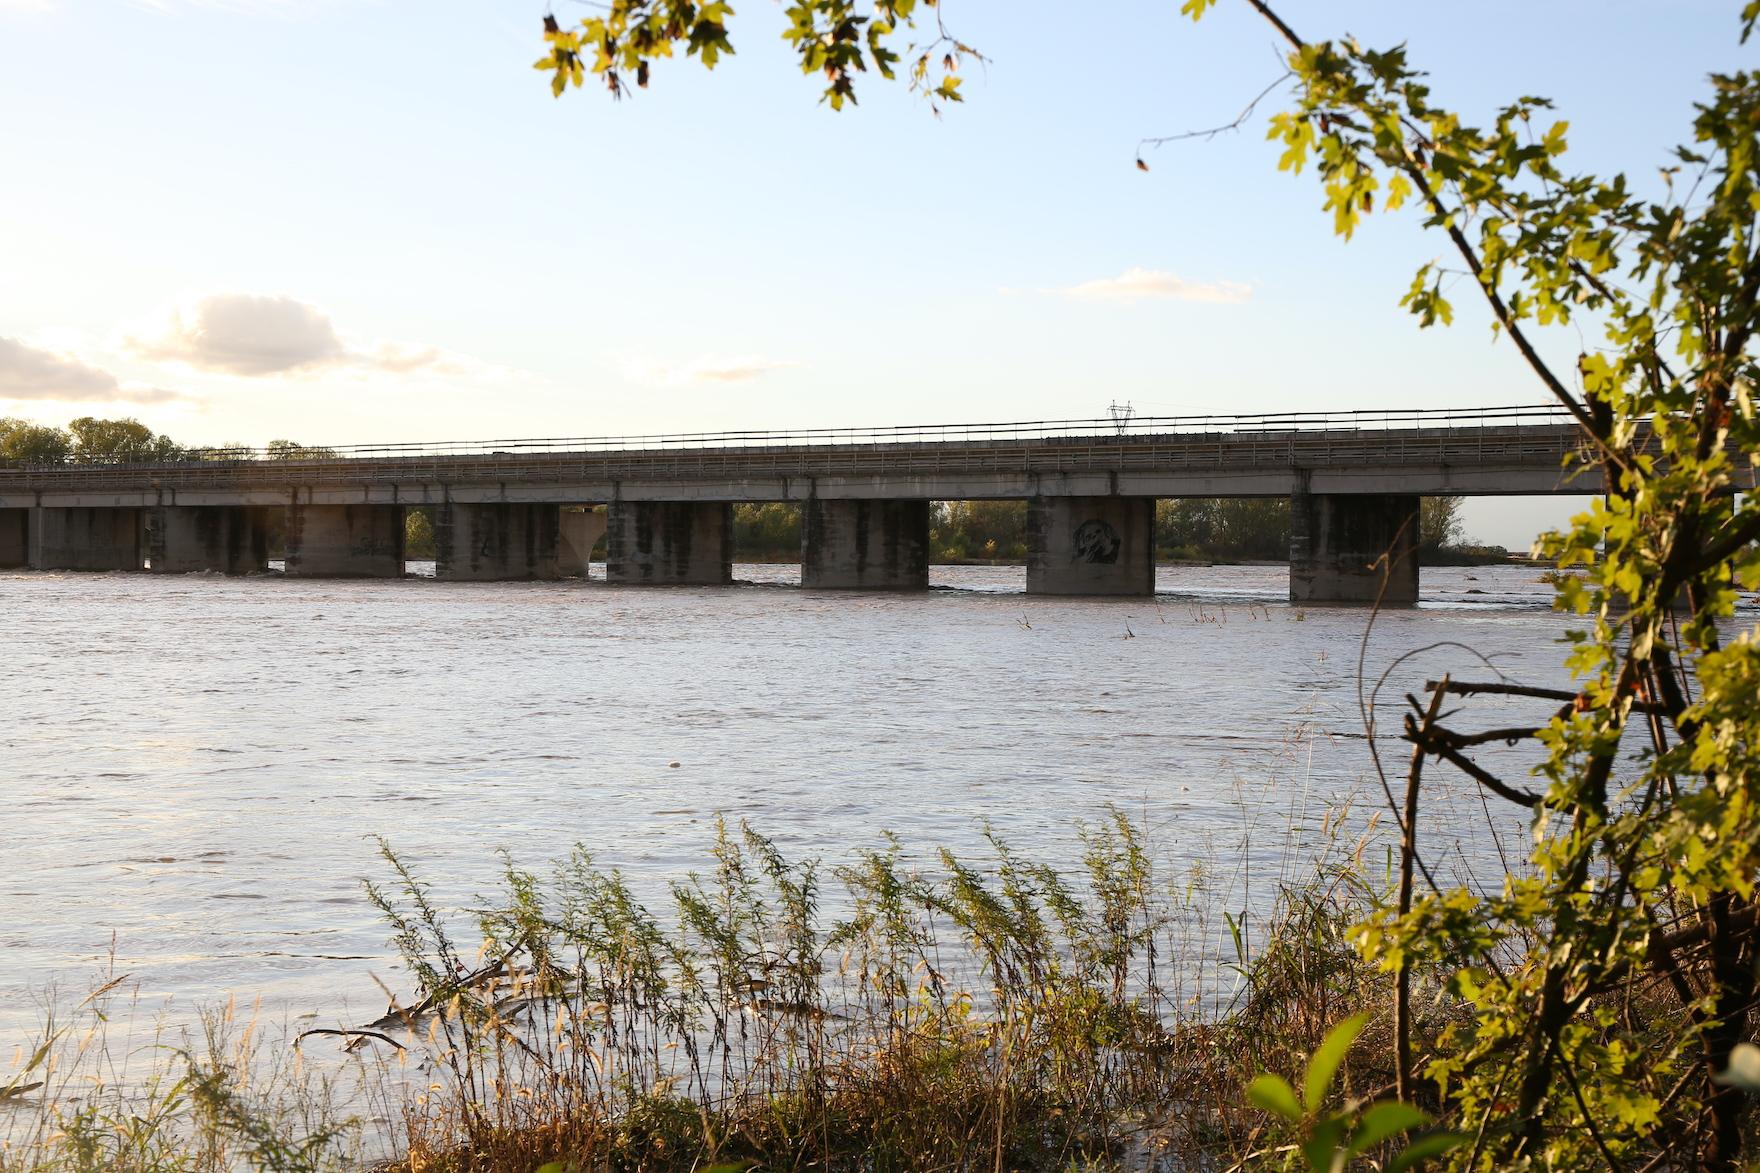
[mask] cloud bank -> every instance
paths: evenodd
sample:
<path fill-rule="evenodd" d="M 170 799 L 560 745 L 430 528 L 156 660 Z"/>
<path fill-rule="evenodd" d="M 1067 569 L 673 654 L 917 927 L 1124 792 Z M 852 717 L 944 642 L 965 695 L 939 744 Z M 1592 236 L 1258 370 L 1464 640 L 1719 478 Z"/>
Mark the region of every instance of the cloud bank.
<path fill-rule="evenodd" d="M 1073 299 L 1087 301 L 1134 301 L 1142 299 L 1165 299 L 1212 303 L 1243 303 L 1251 297 L 1251 285 L 1229 281 L 1210 283 L 1189 281 L 1164 271 L 1133 267 L 1114 277 L 1091 280 L 1057 291 Z"/>
<path fill-rule="evenodd" d="M 248 377 L 288 374 L 333 367 L 351 367 L 402 373 L 438 365 L 442 356 L 435 347 L 408 347 L 393 343 L 380 343 L 369 350 L 354 350 L 344 343 L 328 315 L 316 306 L 288 297 L 232 293 L 205 297 L 190 306 L 173 310 L 164 322 L 145 334 L 129 335 L 125 345 L 145 359 L 176 362 L 201 371 Z"/>
<path fill-rule="evenodd" d="M 30 346 L 16 339 L 0 337 L 0 399 L 24 401 L 93 402 L 122 402 L 140 404 L 158 404 L 189 398 L 178 392 L 161 388 L 123 385 L 114 375 L 69 356 Z"/>

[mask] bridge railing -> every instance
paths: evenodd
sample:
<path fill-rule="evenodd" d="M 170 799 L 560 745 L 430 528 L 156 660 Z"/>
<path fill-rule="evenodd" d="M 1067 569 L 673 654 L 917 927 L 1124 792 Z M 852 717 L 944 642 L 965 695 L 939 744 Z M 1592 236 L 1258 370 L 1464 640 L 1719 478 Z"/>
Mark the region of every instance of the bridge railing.
<path fill-rule="evenodd" d="M 514 457 L 522 455 L 736 449 L 753 452 L 806 447 L 872 448 L 935 444 L 1015 443 L 1059 440 L 1101 442 L 1165 436 L 1241 436 L 1294 433 L 1342 433 L 1429 429 L 1477 429 L 1569 424 L 1572 417 L 1558 405 L 1515 405 L 1485 408 L 1400 408 L 1359 411 L 1157 416 L 895 426 L 531 438 L 493 440 L 185 449 L 177 458 L 152 464 L 252 463 L 266 461 L 382 460 L 415 457 Z M 74 462 L 128 464 L 135 462 Z"/>

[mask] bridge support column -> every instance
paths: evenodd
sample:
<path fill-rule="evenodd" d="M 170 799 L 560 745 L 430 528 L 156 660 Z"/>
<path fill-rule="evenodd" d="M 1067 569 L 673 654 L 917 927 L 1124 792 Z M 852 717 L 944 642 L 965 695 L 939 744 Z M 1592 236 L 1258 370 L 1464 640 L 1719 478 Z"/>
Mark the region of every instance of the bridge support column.
<path fill-rule="evenodd" d="M 1388 606 L 1410 606 L 1418 601 L 1417 537 L 1419 497 L 1405 494 L 1312 494 L 1297 492 L 1291 499 L 1290 601 L 1295 602 L 1380 602 Z M 1387 564 L 1375 565 L 1386 554 Z"/>
<path fill-rule="evenodd" d="M 718 585 L 732 582 L 732 504 L 725 503 L 637 501 L 612 503 L 607 509 L 607 577 L 609 582 L 661 585 Z"/>
<path fill-rule="evenodd" d="M 261 509 L 245 506 L 157 506 L 147 511 L 147 560 L 153 573 L 219 572 L 226 574 L 245 574 L 266 571 L 268 559 L 268 535 Z"/>
<path fill-rule="evenodd" d="M 447 502 L 436 509 L 435 541 L 437 557 L 436 578 L 452 580 L 483 581 L 526 579 L 552 580 L 559 577 L 558 550 L 560 535 L 560 509 L 559 505 L 490 503 L 470 504 Z"/>
<path fill-rule="evenodd" d="M 405 519 L 402 505 L 328 505 L 294 504 L 287 506 L 285 534 L 286 574 L 295 577 L 398 577 L 404 574 Z"/>
<path fill-rule="evenodd" d="M 1109 497 L 1034 497 L 1028 502 L 1026 588 L 1029 593 L 1071 595 L 1153 595 L 1155 584 L 1154 505 L 1153 498 Z"/>
<path fill-rule="evenodd" d="M 0 570 L 29 566 L 29 519 L 31 511 L 27 508 L 0 508 Z"/>
<path fill-rule="evenodd" d="M 607 531 L 607 513 L 596 509 L 577 509 L 563 508 L 560 515 L 559 571 L 565 577 L 589 577 L 592 550 Z"/>
<path fill-rule="evenodd" d="M 924 500 L 822 500 L 813 496 L 802 507 L 802 586 L 809 589 L 926 590 L 928 585 L 929 545 L 929 502 Z"/>
<path fill-rule="evenodd" d="M 34 507 L 28 522 L 29 565 L 34 569 L 113 570 L 140 570 L 142 566 L 142 510 L 132 507 Z"/>

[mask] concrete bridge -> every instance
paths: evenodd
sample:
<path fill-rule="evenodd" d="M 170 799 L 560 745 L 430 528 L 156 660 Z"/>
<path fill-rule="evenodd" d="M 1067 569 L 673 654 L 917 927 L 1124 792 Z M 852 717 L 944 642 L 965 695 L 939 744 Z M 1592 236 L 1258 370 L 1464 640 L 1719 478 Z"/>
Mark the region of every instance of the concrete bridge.
<path fill-rule="evenodd" d="M 1516 408 L 1042 422 L 996 425 L 346 447 L 271 454 L 254 450 L 206 450 L 178 462 L 0 467 L 0 568 L 250 572 L 266 569 L 272 514 L 279 513 L 289 576 L 395 576 L 404 573 L 405 509 L 435 507 L 439 578 L 466 580 L 546 579 L 581 573 L 603 523 L 611 583 L 712 584 L 731 581 L 733 503 L 784 501 L 803 507 L 803 585 L 814 588 L 926 589 L 930 501 L 1022 498 L 1028 502 L 1028 592 L 1134 596 L 1153 592 L 1153 507 L 1157 498 L 1278 496 L 1292 499 L 1291 600 L 1363 601 L 1383 592 L 1382 554 L 1391 554 L 1385 602 L 1417 600 L 1416 517 L 1420 495 L 1600 493 L 1600 471 L 1565 463 L 1583 443 L 1575 426 L 1555 408 Z M 603 515 L 570 508 L 604 504 Z"/>

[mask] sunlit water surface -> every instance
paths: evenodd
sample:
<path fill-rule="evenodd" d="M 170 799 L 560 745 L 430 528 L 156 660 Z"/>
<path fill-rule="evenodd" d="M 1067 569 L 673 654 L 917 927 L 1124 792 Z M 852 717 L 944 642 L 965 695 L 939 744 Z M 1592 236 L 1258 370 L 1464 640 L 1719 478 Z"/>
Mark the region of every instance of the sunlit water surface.
<path fill-rule="evenodd" d="M 1020 568 L 936 568 L 928 594 L 884 595 L 800 591 L 795 567 L 739 566 L 735 587 L 642 589 L 591 582 L 498 584 L 46 573 L 0 574 L 1 745 L 6 813 L 0 824 L 0 1043 L 35 1026 L 42 990 L 83 993 L 110 958 L 172 1016 L 228 995 L 290 1020 L 363 1021 L 385 1007 L 375 979 L 407 989 L 361 883 L 386 874 L 373 837 L 384 836 L 459 906 L 494 888 L 497 847 L 538 868 L 580 842 L 659 898 L 666 879 L 702 865 L 716 812 L 751 821 L 791 855 L 841 863 L 892 831 L 923 852 L 939 844 L 978 854 L 985 822 L 1033 856 L 1068 865 L 1077 859 L 1076 824 L 1117 803 L 1145 821 L 1170 875 L 1199 862 L 1238 893 L 1274 876 L 1338 804 L 1354 797 L 1360 820 L 1382 802 L 1359 719 L 1357 665 L 1368 609 L 1290 606 L 1285 567 L 1162 567 L 1155 599 L 1108 600 L 1026 597 Z M 1368 681 L 1403 652 L 1438 645 L 1398 667 L 1385 691 L 1391 702 L 1442 671 L 1483 679 L 1496 668 L 1531 684 L 1562 684 L 1559 617 L 1536 567 L 1425 570 L 1423 606 L 1379 616 L 1367 645 Z M 1430 843 L 1465 867 L 1486 865 L 1486 814 L 1477 794 L 1458 782 L 1437 789 Z"/>

